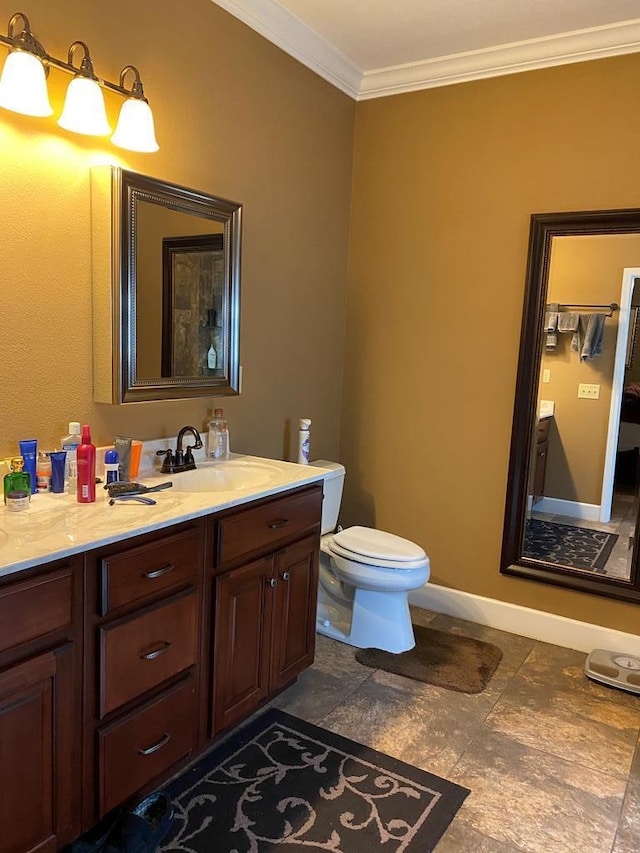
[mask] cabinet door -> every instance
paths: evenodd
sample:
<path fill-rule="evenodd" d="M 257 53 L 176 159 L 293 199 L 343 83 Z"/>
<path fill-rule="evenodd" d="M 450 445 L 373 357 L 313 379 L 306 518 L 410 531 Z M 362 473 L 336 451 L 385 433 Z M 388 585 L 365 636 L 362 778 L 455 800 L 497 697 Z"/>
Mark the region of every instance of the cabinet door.
<path fill-rule="evenodd" d="M 292 681 L 313 662 L 315 647 L 315 627 L 318 575 L 318 541 L 316 535 L 302 540 L 278 552 L 275 558 L 275 577 L 277 581 L 273 627 L 273 646 L 271 676 L 271 691 L 277 691 Z"/>
<path fill-rule="evenodd" d="M 215 644 L 214 651 L 212 736 L 249 715 L 269 694 L 269 660 L 273 590 L 270 584 L 272 577 L 272 557 L 255 561 L 218 578 L 215 583 Z"/>
<path fill-rule="evenodd" d="M 79 771 L 73 745 L 73 734 L 75 729 L 72 676 L 73 645 L 68 645 L 58 650 L 40 655 L 0 673 L 0 834 L 0 853 L 46 853 L 57 850 L 77 834 L 72 811 L 73 792 L 69 785 L 70 778 Z"/>

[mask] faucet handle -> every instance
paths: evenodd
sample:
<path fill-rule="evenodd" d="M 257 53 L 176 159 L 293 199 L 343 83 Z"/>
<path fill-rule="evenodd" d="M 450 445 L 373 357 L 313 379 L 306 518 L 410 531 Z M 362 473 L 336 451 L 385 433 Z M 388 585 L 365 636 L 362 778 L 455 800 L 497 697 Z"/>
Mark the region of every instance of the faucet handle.
<path fill-rule="evenodd" d="M 157 450 L 156 453 L 157 456 L 165 456 L 162 466 L 161 471 L 165 473 L 172 473 L 175 462 L 174 456 L 172 450 L 169 448 L 165 450 Z"/>

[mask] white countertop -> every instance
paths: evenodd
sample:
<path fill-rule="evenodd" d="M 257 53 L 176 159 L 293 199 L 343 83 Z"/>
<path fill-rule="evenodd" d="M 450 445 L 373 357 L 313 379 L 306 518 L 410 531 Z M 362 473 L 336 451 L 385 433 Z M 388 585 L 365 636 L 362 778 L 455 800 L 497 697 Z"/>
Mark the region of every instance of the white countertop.
<path fill-rule="evenodd" d="M 3 506 L 0 510 L 0 577 L 21 570 L 212 513 L 322 480 L 327 473 L 325 469 L 274 460 L 234 454 L 232 459 L 267 464 L 273 468 L 273 475 L 268 483 L 255 487 L 227 491 L 187 492 L 172 488 L 151 494 L 157 504 L 147 505 L 132 501 L 119 501 L 110 507 L 108 495 L 100 483 L 96 487 L 96 503 L 79 504 L 71 494 L 33 494 L 28 510 L 13 513 Z M 138 481 L 148 485 L 169 480 L 178 475 L 162 475 L 155 471 L 152 478 L 138 477 Z"/>

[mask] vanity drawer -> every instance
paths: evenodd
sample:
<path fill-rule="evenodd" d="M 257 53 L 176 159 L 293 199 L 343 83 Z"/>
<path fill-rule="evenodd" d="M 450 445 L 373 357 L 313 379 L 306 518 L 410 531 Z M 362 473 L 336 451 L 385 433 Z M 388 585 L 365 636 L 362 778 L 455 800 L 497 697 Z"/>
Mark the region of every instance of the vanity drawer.
<path fill-rule="evenodd" d="M 314 526 L 320 525 L 322 508 L 322 488 L 321 485 L 303 492 L 274 499 L 261 505 L 238 512 L 217 521 L 217 564 L 224 564 L 259 550 L 270 550 L 278 547 L 281 542 L 311 531 Z"/>
<path fill-rule="evenodd" d="M 537 444 L 547 440 L 549 436 L 550 424 L 550 418 L 545 418 L 538 421 L 536 425 L 536 438 Z"/>
<path fill-rule="evenodd" d="M 0 588 L 0 652 L 69 627 L 72 621 L 72 601 L 73 593 L 71 568 L 50 572 L 23 582 L 16 583 Z"/>
<path fill-rule="evenodd" d="M 193 677 L 189 678 L 135 712 L 98 732 L 99 802 L 101 816 L 194 751 L 195 688 Z"/>
<path fill-rule="evenodd" d="M 101 574 L 100 615 L 105 615 L 119 607 L 194 580 L 198 569 L 199 530 L 194 529 L 162 538 L 142 546 L 128 549 L 101 559 Z"/>
<path fill-rule="evenodd" d="M 101 717 L 148 690 L 184 670 L 195 663 L 197 643 L 197 597 L 194 590 L 174 596 L 162 605 L 150 608 L 138 615 L 121 619 L 98 629 L 100 654 L 101 686 L 99 703 Z"/>

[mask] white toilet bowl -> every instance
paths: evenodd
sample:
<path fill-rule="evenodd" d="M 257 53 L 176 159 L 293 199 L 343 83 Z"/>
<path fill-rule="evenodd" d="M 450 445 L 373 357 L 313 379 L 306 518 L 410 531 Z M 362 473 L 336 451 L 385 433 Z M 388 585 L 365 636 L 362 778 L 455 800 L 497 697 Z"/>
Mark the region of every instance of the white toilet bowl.
<path fill-rule="evenodd" d="M 373 647 L 396 653 L 406 651 L 414 647 L 415 641 L 408 603 L 408 592 L 427 583 L 430 573 L 430 562 L 425 552 L 416 544 L 389 533 L 369 528 L 355 526 L 334 534 L 324 535 L 321 540 L 320 574 L 316 631 L 359 648 Z"/>

